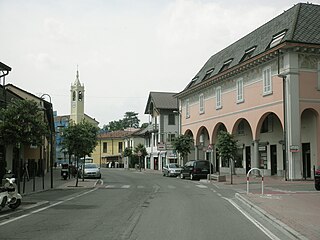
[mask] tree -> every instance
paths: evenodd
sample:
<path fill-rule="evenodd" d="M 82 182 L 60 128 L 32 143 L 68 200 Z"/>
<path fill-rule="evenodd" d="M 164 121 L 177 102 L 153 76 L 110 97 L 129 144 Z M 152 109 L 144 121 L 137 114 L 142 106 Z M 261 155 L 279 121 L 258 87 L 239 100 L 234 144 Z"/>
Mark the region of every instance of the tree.
<path fill-rule="evenodd" d="M 90 156 L 97 144 L 97 137 L 99 128 L 84 120 L 77 124 L 71 124 L 66 128 L 64 132 L 62 146 L 62 150 L 67 150 L 70 155 L 74 154 L 76 161 L 76 167 L 80 166 L 79 165 L 79 160 L 82 156 L 84 159 L 87 155 Z M 78 175 L 77 173 L 76 182 L 76 186 L 78 186 Z"/>
<path fill-rule="evenodd" d="M 140 121 L 137 116 L 138 116 L 138 113 L 137 113 L 130 111 L 128 112 L 126 112 L 123 119 L 123 124 L 124 128 L 139 128 L 139 123 Z"/>
<path fill-rule="evenodd" d="M 225 131 L 220 131 L 218 134 L 218 140 L 216 144 L 216 147 L 220 157 L 221 157 L 222 161 L 225 161 L 231 164 L 229 164 L 231 176 L 231 183 L 232 185 L 232 181 L 233 161 L 237 153 L 237 140 L 235 140 L 233 135 Z"/>
<path fill-rule="evenodd" d="M 194 142 L 192 137 L 188 135 L 181 135 L 173 139 L 173 146 L 175 150 L 179 153 L 183 160 L 185 160 L 190 152 Z"/>
<path fill-rule="evenodd" d="M 42 140 L 43 136 L 45 136 L 49 134 L 48 126 L 43 119 L 43 110 L 42 112 L 35 101 L 25 100 L 15 100 L 10 103 L 7 107 L 0 110 L 0 116 L 2 117 L 2 121 L 0 123 L 0 143 L 6 146 L 11 145 L 16 145 L 19 150 L 21 145 L 27 145 L 25 146 L 35 145 L 40 146 L 43 144 Z M 17 181 L 20 182 L 20 172 L 15 173 L 18 177 Z M 20 165 L 20 160 L 19 158 L 17 166 L 19 172 Z M 7 164 L 2 164 L 2 167 L 6 165 Z"/>
<path fill-rule="evenodd" d="M 139 167 L 141 172 L 141 170 L 142 165 L 141 158 L 144 159 L 148 154 L 144 145 L 140 143 L 135 147 L 134 152 L 135 156 L 139 157 L 137 158 L 139 162 Z"/>
<path fill-rule="evenodd" d="M 132 149 L 133 148 L 127 147 L 124 149 L 123 155 L 124 157 L 128 157 L 128 165 L 130 169 L 131 163 L 131 159 L 133 154 Z"/>
<path fill-rule="evenodd" d="M 137 116 L 139 114 L 131 111 L 128 112 L 126 112 L 123 119 L 112 121 L 108 123 L 109 124 L 103 126 L 103 130 L 106 131 L 112 131 L 123 130 L 127 128 L 139 128 L 139 123 L 140 121 Z"/>

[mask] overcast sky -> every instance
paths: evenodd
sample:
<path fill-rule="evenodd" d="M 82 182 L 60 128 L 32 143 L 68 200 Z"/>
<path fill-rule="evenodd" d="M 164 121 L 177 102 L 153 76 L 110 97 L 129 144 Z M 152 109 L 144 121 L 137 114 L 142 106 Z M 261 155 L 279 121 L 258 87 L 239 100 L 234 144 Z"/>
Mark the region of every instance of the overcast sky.
<path fill-rule="evenodd" d="M 38 96 L 46 92 L 51 96 L 54 108 L 59 115 L 70 114 L 70 85 L 75 81 L 77 66 L 79 66 L 80 80 L 85 86 L 85 113 L 99 121 L 101 127 L 111 121 L 122 119 L 126 111 L 138 112 L 141 122 L 148 122 L 148 117 L 144 112 L 148 96 L 150 91 L 181 92 L 211 56 L 299 2 L 292 0 L 129 0 L 0 0 L 0 61 L 13 68 L 5 83 L 11 83 Z M 311 3 L 320 4 L 320 0 L 316 0 Z"/>

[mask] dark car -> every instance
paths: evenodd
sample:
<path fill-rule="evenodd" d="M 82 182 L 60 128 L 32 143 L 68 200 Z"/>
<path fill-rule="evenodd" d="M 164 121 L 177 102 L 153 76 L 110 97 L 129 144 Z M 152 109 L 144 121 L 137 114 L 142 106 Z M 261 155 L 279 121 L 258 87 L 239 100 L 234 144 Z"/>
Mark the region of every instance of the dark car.
<path fill-rule="evenodd" d="M 210 165 L 209 161 L 205 160 L 191 160 L 193 161 L 188 161 L 183 167 L 180 175 L 181 179 L 188 177 L 190 177 L 191 180 L 200 179 L 206 179 L 208 174 L 210 174 L 210 170 L 209 165 Z M 211 174 L 213 171 L 213 167 L 211 163 Z"/>

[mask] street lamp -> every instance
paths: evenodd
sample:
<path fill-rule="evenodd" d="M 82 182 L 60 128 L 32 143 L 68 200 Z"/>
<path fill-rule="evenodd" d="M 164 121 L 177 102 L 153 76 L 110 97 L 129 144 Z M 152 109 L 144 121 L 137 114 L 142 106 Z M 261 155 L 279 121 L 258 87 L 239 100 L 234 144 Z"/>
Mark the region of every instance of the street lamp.
<path fill-rule="evenodd" d="M 50 103 L 50 117 L 51 115 L 50 124 L 50 156 L 50 172 L 51 188 L 53 188 L 53 136 L 52 132 L 53 116 L 52 117 L 53 111 L 52 107 L 51 96 L 48 94 L 42 94 L 40 98 L 44 100 L 44 99 L 45 96 L 49 97 Z"/>

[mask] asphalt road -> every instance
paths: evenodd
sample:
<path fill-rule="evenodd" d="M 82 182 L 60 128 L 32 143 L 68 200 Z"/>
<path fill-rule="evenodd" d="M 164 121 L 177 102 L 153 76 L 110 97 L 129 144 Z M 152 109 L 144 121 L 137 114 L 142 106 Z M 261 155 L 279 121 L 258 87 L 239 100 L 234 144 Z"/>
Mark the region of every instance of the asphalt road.
<path fill-rule="evenodd" d="M 144 172 L 112 169 L 103 169 L 103 183 L 94 189 L 56 190 L 34 194 L 28 198 L 37 201 L 47 201 L 51 203 L 40 208 L 27 211 L 5 212 L 0 212 L 0 239 L 108 239 L 120 240 L 124 239 L 147 240 L 169 239 L 176 240 L 184 239 L 189 240 L 199 239 L 203 240 L 210 239 L 257 239 L 261 240 L 268 239 L 281 239 L 269 234 L 264 229 L 242 213 L 238 208 L 232 191 L 218 189 L 213 186 L 196 181 L 185 180 L 165 177 L 159 174 L 152 174 Z"/>

